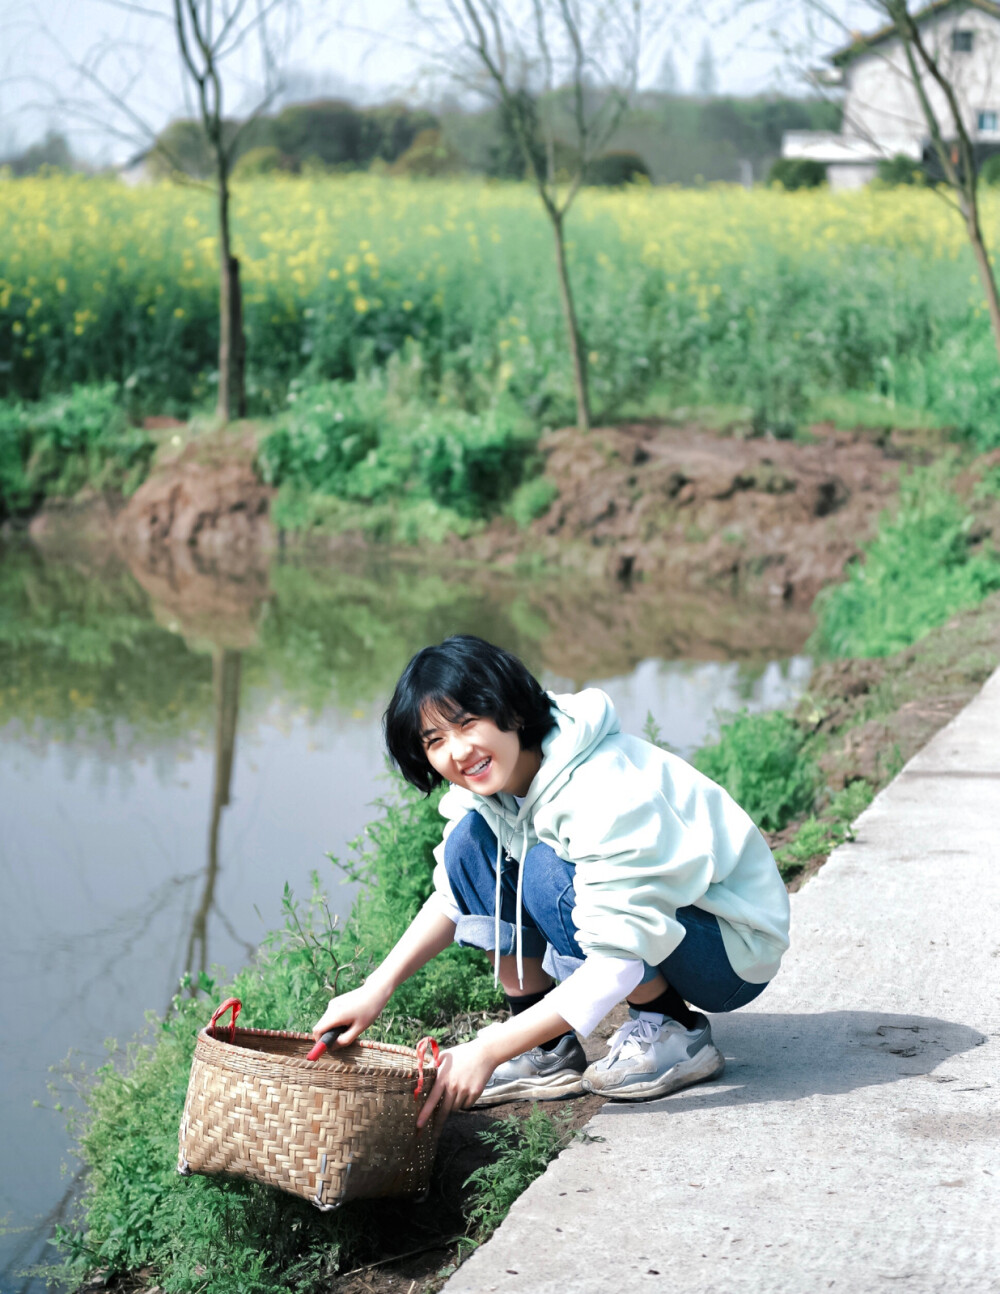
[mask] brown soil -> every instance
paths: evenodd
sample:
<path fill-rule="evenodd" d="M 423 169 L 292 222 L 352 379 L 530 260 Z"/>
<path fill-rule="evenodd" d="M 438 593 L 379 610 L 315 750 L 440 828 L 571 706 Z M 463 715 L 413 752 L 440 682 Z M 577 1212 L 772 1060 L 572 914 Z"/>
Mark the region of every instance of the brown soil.
<path fill-rule="evenodd" d="M 152 564 L 168 549 L 195 549 L 201 559 L 220 563 L 245 560 L 247 554 L 269 550 L 272 536 L 268 511 L 274 491 L 261 482 L 255 471 L 256 436 L 250 428 L 192 442 L 170 460 L 161 459 L 156 469 L 115 518 L 115 536 L 120 547 L 140 554 Z"/>
<path fill-rule="evenodd" d="M 813 427 L 813 443 L 724 438 L 695 427 L 636 424 L 594 431 L 586 438 L 569 428 L 547 435 L 540 446 L 547 459 L 545 475 L 560 491 L 552 506 L 524 534 L 501 522 L 467 543 L 469 555 L 497 562 L 514 562 L 526 551 L 547 562 L 630 579 L 643 574 L 672 584 L 766 593 L 771 599 L 807 607 L 821 587 L 840 577 L 846 562 L 876 529 L 878 517 L 895 493 L 902 450 L 865 432 L 838 432 L 826 427 Z"/>

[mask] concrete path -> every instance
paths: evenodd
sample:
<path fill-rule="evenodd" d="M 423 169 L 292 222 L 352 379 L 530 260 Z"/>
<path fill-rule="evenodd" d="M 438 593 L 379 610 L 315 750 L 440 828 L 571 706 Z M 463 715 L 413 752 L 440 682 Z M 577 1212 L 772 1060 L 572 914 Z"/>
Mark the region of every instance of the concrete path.
<path fill-rule="evenodd" d="M 792 900 L 792 948 L 778 977 L 760 998 L 736 1014 L 713 1018 L 714 1034 L 729 1063 L 720 1081 L 644 1105 L 606 1104 L 587 1128 L 594 1140 L 570 1147 L 516 1203 L 504 1225 L 447 1283 L 448 1294 L 608 1294 L 645 1289 L 690 1294 L 771 1294 L 1000 1291 L 1000 670 L 976 699 L 919 754 L 858 820 L 856 842 L 841 847 Z"/>

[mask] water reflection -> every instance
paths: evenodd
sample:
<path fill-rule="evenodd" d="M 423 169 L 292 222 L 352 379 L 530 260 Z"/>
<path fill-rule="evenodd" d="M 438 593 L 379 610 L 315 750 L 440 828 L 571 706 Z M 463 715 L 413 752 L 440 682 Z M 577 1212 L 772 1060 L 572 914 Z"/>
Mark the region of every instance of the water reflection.
<path fill-rule="evenodd" d="M 208 858 L 200 901 L 193 917 L 183 969 L 191 979 L 193 993 L 201 975 L 207 974 L 209 968 L 208 945 L 208 917 L 216 908 L 216 883 L 219 871 L 219 836 L 223 809 L 229 805 L 240 691 L 241 653 L 230 648 L 216 647 L 213 652 L 213 681 L 215 728 L 213 790 L 208 840 Z M 242 943 L 247 957 L 253 956 L 254 946 L 241 940 L 224 915 L 220 913 L 221 920 L 235 943 Z"/>
<path fill-rule="evenodd" d="M 161 1012 L 183 971 L 211 973 L 214 962 L 237 968 L 278 918 L 284 881 L 304 894 L 312 869 L 322 868 L 334 912 L 346 913 L 352 898 L 323 859 L 327 849 L 343 856 L 372 814 L 371 801 L 386 790 L 379 717 L 397 675 L 413 651 L 454 631 L 474 631 L 519 653 L 548 686 L 571 689 L 595 682 L 607 687 L 628 730 L 639 730 L 651 710 L 668 742 L 685 753 L 706 738 L 716 705 L 766 707 L 784 702 L 804 686 L 809 663 L 797 655 L 810 629 L 806 616 L 716 597 L 563 578 L 542 583 L 487 571 L 444 572 L 399 565 L 336 567 L 288 563 L 223 572 L 200 566 L 185 552 L 130 569 L 113 553 L 49 560 L 30 547 L 0 552 L 0 973 L 16 989 L 0 1005 L 0 1046 L 4 1047 L 0 1156 L 29 1168 L 14 1187 L 0 1179 L 0 1215 L 32 1226 L 31 1236 L 0 1236 L 0 1285 L 18 1289 L 12 1273 L 44 1249 L 45 1219 L 65 1206 L 58 1167 L 67 1143 L 59 1120 L 30 1103 L 45 1094 L 47 1068 L 75 1046 L 91 1065 L 100 1061 L 103 1037 L 131 1037 L 148 1007 Z"/>

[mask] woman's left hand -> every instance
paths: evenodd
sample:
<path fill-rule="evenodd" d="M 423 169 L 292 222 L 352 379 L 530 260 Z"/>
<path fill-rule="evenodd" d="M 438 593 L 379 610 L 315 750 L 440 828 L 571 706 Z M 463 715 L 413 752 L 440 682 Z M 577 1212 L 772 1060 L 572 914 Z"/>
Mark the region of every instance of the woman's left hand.
<path fill-rule="evenodd" d="M 497 1063 L 484 1041 L 480 1038 L 443 1051 L 438 1064 L 436 1080 L 429 1097 L 417 1119 L 417 1127 L 422 1128 L 430 1118 L 435 1108 L 441 1103 L 443 1111 L 442 1118 L 446 1119 L 452 1110 L 470 1108 L 481 1094 Z"/>

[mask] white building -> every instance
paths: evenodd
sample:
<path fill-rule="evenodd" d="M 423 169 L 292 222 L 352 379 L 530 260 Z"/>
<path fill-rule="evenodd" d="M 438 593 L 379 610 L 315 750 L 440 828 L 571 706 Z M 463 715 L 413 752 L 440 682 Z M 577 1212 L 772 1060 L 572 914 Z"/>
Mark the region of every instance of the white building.
<path fill-rule="evenodd" d="M 868 36 L 858 34 L 851 44 L 828 56 L 833 68 L 821 77 L 826 84 L 842 85 L 845 91 L 842 132 L 788 132 L 782 140 L 782 156 L 823 161 L 832 188 L 857 188 L 875 177 L 879 161 L 901 155 L 920 161 L 931 149 L 929 132 L 901 39 L 890 25 Z M 955 90 L 963 122 L 979 155 L 1000 150 L 1000 4 L 989 0 L 937 0 L 914 14 L 922 40 Z M 920 81 L 948 142 L 955 138 L 954 120 L 943 91 L 925 71 Z"/>

